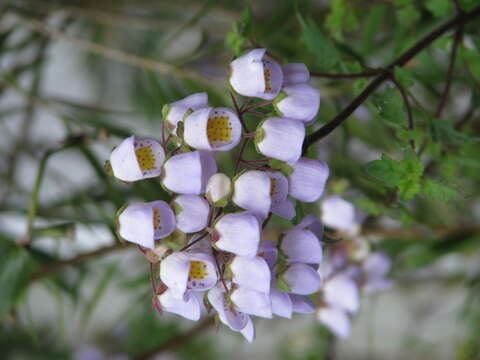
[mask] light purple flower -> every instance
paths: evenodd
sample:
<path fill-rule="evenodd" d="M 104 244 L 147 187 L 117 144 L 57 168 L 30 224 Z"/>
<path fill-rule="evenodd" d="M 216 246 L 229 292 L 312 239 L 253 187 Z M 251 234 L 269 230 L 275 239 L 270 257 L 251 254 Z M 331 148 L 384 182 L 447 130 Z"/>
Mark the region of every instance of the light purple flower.
<path fill-rule="evenodd" d="M 238 286 L 231 292 L 230 298 L 237 308 L 242 312 L 246 314 L 253 315 L 266 318 L 272 318 L 272 309 L 271 302 L 269 294 L 263 292 L 257 291 L 245 286 Z"/>
<path fill-rule="evenodd" d="M 295 263 L 288 266 L 287 270 L 281 274 L 280 278 L 288 287 L 288 291 L 294 294 L 303 295 L 308 295 L 316 292 L 320 289 L 321 283 L 321 279 L 317 271 L 312 267 L 308 265 L 301 263 Z"/>
<path fill-rule="evenodd" d="M 273 117 L 265 120 L 257 127 L 255 140 L 255 144 L 259 152 L 268 157 L 287 162 L 295 162 L 300 158 L 302 150 L 302 146 L 305 136 L 305 131 L 304 124 L 299 121 L 287 118 L 277 117 Z"/>
<path fill-rule="evenodd" d="M 329 306 L 342 309 L 348 312 L 353 313 L 357 311 L 359 307 L 359 291 L 357 285 L 354 280 L 344 274 L 340 273 L 327 279 L 324 284 L 323 289 L 323 299 Z"/>
<path fill-rule="evenodd" d="M 255 326 L 253 322 L 249 316 L 247 319 L 247 323 L 246 325 L 240 332 L 249 343 L 252 343 L 255 339 L 256 335 L 256 331 Z"/>
<path fill-rule="evenodd" d="M 286 219 L 291 220 L 295 215 L 295 209 L 292 203 L 288 198 L 288 181 L 286 177 L 280 172 L 269 172 L 267 173 L 270 177 L 271 185 L 270 193 L 271 197 L 271 207 L 270 211 L 275 214 Z"/>
<path fill-rule="evenodd" d="M 176 314 L 184 317 L 190 320 L 195 321 L 199 320 L 201 313 L 201 309 L 200 304 L 197 297 L 190 292 L 185 293 L 185 294 L 182 298 L 178 298 L 173 295 L 171 289 L 168 289 L 160 295 L 158 295 L 158 299 L 161 306 L 164 311 Z"/>
<path fill-rule="evenodd" d="M 289 86 L 299 84 L 303 84 L 309 81 L 310 77 L 309 71 L 307 67 L 304 63 L 289 63 L 282 66 L 282 69 L 284 77 L 283 86 Z"/>
<path fill-rule="evenodd" d="M 163 168 L 162 179 L 162 184 L 169 190 L 176 193 L 185 194 L 193 194 L 197 195 L 205 192 L 207 183 L 211 176 L 217 172 L 217 168 L 215 160 L 211 154 L 205 152 L 196 151 L 175 155 L 166 161 Z"/>
<path fill-rule="evenodd" d="M 296 162 L 291 165 L 293 172 L 289 177 L 289 193 L 292 197 L 304 202 L 312 202 L 317 201 L 323 192 L 329 175 L 329 169 L 326 163 L 322 161 L 306 158 L 301 158 Z"/>
<path fill-rule="evenodd" d="M 323 224 L 318 217 L 317 217 L 313 215 L 308 215 L 303 218 L 303 219 L 299 224 L 291 229 L 291 230 L 296 229 L 304 230 L 308 230 L 314 233 L 316 237 L 320 240 L 323 238 L 324 231 Z"/>
<path fill-rule="evenodd" d="M 389 256 L 382 252 L 374 252 L 369 255 L 363 263 L 362 266 L 365 273 L 366 280 L 364 285 L 363 283 L 363 289 L 368 293 L 385 290 L 391 287 L 393 283 L 392 280 L 385 278 L 391 268 L 391 260 Z"/>
<path fill-rule="evenodd" d="M 175 217 L 173 212 L 169 205 L 163 201 L 160 200 L 146 203 L 135 203 L 128 206 L 124 209 L 118 217 L 118 231 L 120 236 L 124 239 L 150 249 L 155 248 L 154 240 L 166 237 L 172 233 L 175 227 Z"/>
<path fill-rule="evenodd" d="M 274 286 L 270 290 L 270 295 L 272 307 L 272 313 L 278 316 L 291 319 L 293 307 L 292 305 L 292 301 L 289 294 L 278 290 Z"/>
<path fill-rule="evenodd" d="M 260 225 L 257 219 L 253 214 L 243 212 L 245 213 L 232 213 L 224 215 L 215 223 L 214 228 L 218 235 L 218 240 L 214 244 L 218 249 L 236 254 L 237 255 L 251 258 L 257 255 L 260 238 Z"/>
<path fill-rule="evenodd" d="M 265 259 L 259 256 L 250 258 L 239 256 L 235 256 L 233 260 L 229 265 L 229 268 L 233 275 L 232 281 L 237 284 L 250 288 L 257 291 L 263 292 L 268 294 L 270 290 L 271 274 L 270 269 Z"/>
<path fill-rule="evenodd" d="M 131 182 L 143 179 L 155 177 L 159 176 L 161 172 L 161 168 L 165 158 L 165 153 L 161 145 L 154 140 L 146 138 L 139 138 L 132 136 L 125 140 L 113 150 L 110 156 L 110 163 L 112 170 L 114 176 L 122 181 Z"/>
<path fill-rule="evenodd" d="M 184 140 L 190 146 L 195 149 L 203 151 L 227 151 L 232 149 L 239 143 L 242 131 L 242 127 L 239 119 L 236 113 L 227 108 L 217 108 L 207 107 L 196 110 L 184 119 Z"/>
<path fill-rule="evenodd" d="M 163 260 L 160 264 L 160 277 L 162 281 L 171 291 L 173 297 L 182 298 L 187 290 L 192 290 L 203 291 L 212 288 L 218 282 L 218 276 L 215 265 L 215 261 L 211 255 L 201 252 L 175 252 Z"/>
<path fill-rule="evenodd" d="M 289 294 L 290 298 L 292 302 L 292 309 L 294 313 L 309 314 L 315 312 L 315 305 L 310 298 L 310 297 L 305 295 Z"/>
<path fill-rule="evenodd" d="M 230 83 L 233 89 L 239 94 L 246 96 L 264 98 L 262 99 L 271 100 L 276 97 L 281 88 L 283 81 L 283 74 L 280 65 L 273 60 L 269 59 L 265 56 L 266 49 L 254 49 L 231 62 L 230 67 Z"/>
<path fill-rule="evenodd" d="M 338 308 L 332 307 L 321 307 L 317 312 L 317 319 L 337 336 L 343 339 L 348 337 L 350 333 L 350 326 L 351 328 L 350 320 L 347 314 L 344 310 Z"/>
<path fill-rule="evenodd" d="M 177 127 L 178 122 L 183 121 L 186 116 L 196 110 L 208 106 L 208 97 L 207 93 L 203 92 L 201 93 L 196 93 L 188 96 L 180 100 L 170 104 L 166 104 L 163 108 L 162 111 L 167 128 L 172 132 L 175 132 Z"/>
<path fill-rule="evenodd" d="M 210 211 L 210 207 L 208 203 L 204 198 L 197 195 L 179 195 L 173 200 L 172 205 L 176 215 L 176 227 L 181 231 L 185 233 L 192 233 L 197 232 L 206 228 L 208 221 Z"/>
<path fill-rule="evenodd" d="M 272 269 L 275 264 L 277 260 L 278 254 L 278 250 L 275 244 L 270 240 L 263 240 L 259 242 L 258 256 L 259 256 L 264 258 L 271 269 Z"/>
<path fill-rule="evenodd" d="M 322 221 L 323 221 L 325 225 L 334 229 L 349 232 L 353 232 L 359 224 L 356 220 L 355 208 L 351 203 L 345 200 L 338 196 L 327 196 L 321 204 Z"/>
<path fill-rule="evenodd" d="M 316 119 L 320 104 L 320 91 L 306 84 L 298 84 L 284 87 L 277 97 L 275 99 L 273 103 L 280 116 L 297 120 L 302 122 L 306 125 L 310 124 Z"/>
<path fill-rule="evenodd" d="M 271 198 L 270 194 L 271 186 L 271 181 L 269 176 L 264 172 L 256 170 L 250 170 L 244 172 L 234 179 L 233 184 L 233 194 L 232 201 L 237 205 L 255 215 L 261 221 L 266 218 L 270 210 L 271 204 Z"/>
<path fill-rule="evenodd" d="M 221 284 L 219 284 L 208 291 L 207 298 L 210 304 L 217 312 L 219 316 L 220 321 L 229 327 L 232 331 L 240 331 L 246 327 L 249 319 L 248 315 L 242 312 L 237 308 L 235 307 L 233 303 L 226 298 L 226 294 Z"/>
<path fill-rule="evenodd" d="M 286 255 L 289 262 L 298 262 L 310 264 L 320 264 L 323 258 L 322 254 L 322 250 L 319 239 L 315 235 L 314 233 L 308 230 L 294 229 L 285 232 L 284 236 L 281 238 L 280 247 L 281 251 Z"/>

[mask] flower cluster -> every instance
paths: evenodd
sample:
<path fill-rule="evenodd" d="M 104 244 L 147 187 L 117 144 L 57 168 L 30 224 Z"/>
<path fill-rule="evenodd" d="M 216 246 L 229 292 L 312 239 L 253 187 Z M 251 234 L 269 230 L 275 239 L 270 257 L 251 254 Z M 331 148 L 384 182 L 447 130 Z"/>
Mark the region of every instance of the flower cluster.
<path fill-rule="evenodd" d="M 358 311 L 360 300 L 360 291 L 370 293 L 387 289 L 392 285 L 392 281 L 386 277 L 391 267 L 391 261 L 387 254 L 380 251 L 370 252 L 369 243 L 360 233 L 361 223 L 353 205 L 339 196 L 327 196 L 321 204 L 322 221 L 327 227 L 336 231 L 343 241 L 328 248 L 328 260 L 320 266 L 319 271 L 324 281 L 320 295 L 320 302 L 316 312 L 318 320 L 340 338 L 346 338 L 350 332 L 350 316 Z"/>
<path fill-rule="evenodd" d="M 204 312 L 215 312 L 219 320 L 233 330 L 241 333 L 249 342 L 254 339 L 255 329 L 250 316 L 270 318 L 274 315 L 289 318 L 295 313 L 314 313 L 315 307 L 309 296 L 322 288 L 322 276 L 317 269 L 323 258 L 322 247 L 323 225 L 319 218 L 309 215 L 298 224 L 282 233 L 278 240 L 262 238 L 262 230 L 273 214 L 289 220 L 297 216 L 293 201 L 314 202 L 322 196 L 329 173 L 328 165 L 319 160 L 302 157 L 302 147 L 307 126 L 315 119 L 320 105 L 320 92 L 308 84 L 309 72 L 304 64 L 296 63 L 282 65 L 266 56 L 266 49 L 255 49 L 236 59 L 230 65 L 230 85 L 237 94 L 245 97 L 245 103 L 239 107 L 232 93 L 235 109 L 210 107 L 206 93 L 196 93 L 164 107 L 162 141 L 131 136 L 114 149 L 109 160 L 112 175 L 125 183 L 150 178 L 159 178 L 162 187 L 172 196 L 170 203 L 161 200 L 145 203 L 132 203 L 119 210 L 117 217 L 117 229 L 120 237 L 137 245 L 152 264 L 153 304 L 159 310 L 177 314 L 191 320 L 198 320 Z M 234 172 L 228 175 L 217 169 L 216 154 L 234 149 L 242 141 Z M 252 138 L 260 159 L 244 159 L 244 149 Z M 244 118 L 246 114 L 258 117 L 255 132 L 249 132 Z M 255 110 L 271 104 L 275 112 L 268 116 Z M 253 97 L 265 100 L 249 106 Z M 327 285 L 332 283 L 330 275 L 324 276 Z M 324 289 L 325 303 L 331 300 Z"/>

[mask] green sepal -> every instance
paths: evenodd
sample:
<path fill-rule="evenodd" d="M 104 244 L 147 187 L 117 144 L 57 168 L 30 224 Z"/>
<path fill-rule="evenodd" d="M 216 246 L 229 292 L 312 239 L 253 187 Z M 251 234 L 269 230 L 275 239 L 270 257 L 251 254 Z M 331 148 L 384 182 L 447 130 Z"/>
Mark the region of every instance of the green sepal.
<path fill-rule="evenodd" d="M 106 160 L 104 164 L 104 169 L 106 173 L 106 174 L 113 177 L 114 176 L 113 171 L 110 160 Z"/>
<path fill-rule="evenodd" d="M 166 104 L 164 105 L 163 105 L 162 109 L 161 113 L 162 111 L 162 117 L 165 122 L 167 118 L 171 108 L 170 104 Z"/>
<path fill-rule="evenodd" d="M 216 207 L 223 207 L 227 206 L 229 202 L 229 197 L 231 196 L 226 196 L 216 202 L 215 202 L 212 204 Z"/>
<path fill-rule="evenodd" d="M 161 240 L 164 244 L 168 245 L 171 249 L 175 251 L 179 250 L 185 246 L 188 242 L 186 234 L 177 229 L 176 228 L 172 234 L 165 238 Z"/>
<path fill-rule="evenodd" d="M 281 91 L 273 101 L 272 104 L 276 112 L 280 117 L 284 116 L 282 112 L 278 107 L 277 105 L 284 99 L 288 97 L 288 95 L 285 91 Z"/>
<path fill-rule="evenodd" d="M 276 159 L 272 159 L 274 158 L 270 159 L 269 158 L 268 164 L 271 168 L 280 170 L 284 175 L 289 176 L 293 173 L 293 168 L 287 163 L 283 161 Z"/>
<path fill-rule="evenodd" d="M 175 201 L 174 200 L 171 204 L 171 208 L 172 207 L 175 214 L 178 215 L 183 211 L 183 210 L 182 206 Z"/>
<path fill-rule="evenodd" d="M 289 285 L 280 277 L 277 278 L 276 286 L 279 291 L 286 292 L 291 292 L 291 289 Z"/>
<path fill-rule="evenodd" d="M 182 121 L 184 121 L 188 116 L 194 112 L 195 111 L 191 108 L 189 108 L 185 113 L 183 116 Z"/>
<path fill-rule="evenodd" d="M 130 204 L 126 203 L 119 208 L 115 214 L 114 219 L 115 227 L 115 231 L 120 242 L 124 243 L 127 241 L 121 237 L 120 234 L 120 228 L 119 217 L 123 212 L 129 205 Z"/>

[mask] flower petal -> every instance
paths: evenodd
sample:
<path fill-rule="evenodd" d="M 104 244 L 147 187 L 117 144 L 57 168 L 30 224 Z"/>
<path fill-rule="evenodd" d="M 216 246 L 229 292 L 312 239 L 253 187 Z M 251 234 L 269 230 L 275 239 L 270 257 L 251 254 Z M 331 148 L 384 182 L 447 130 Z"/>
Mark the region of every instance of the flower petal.
<path fill-rule="evenodd" d="M 264 172 L 255 170 L 251 170 L 243 173 L 234 180 L 234 190 L 232 199 L 235 204 L 244 209 L 248 210 L 256 216 L 261 221 L 267 217 L 271 206 L 271 199 L 270 195 L 271 183 L 270 177 Z"/>
<path fill-rule="evenodd" d="M 218 312 L 220 320 L 231 329 L 235 331 L 239 331 L 245 328 L 248 322 L 248 315 L 239 311 L 231 306 L 227 301 L 225 297 L 225 293 L 221 287 L 219 284 L 208 291 L 207 297 L 209 302 L 214 309 Z"/>
<path fill-rule="evenodd" d="M 329 168 L 325 162 L 318 160 L 302 158 L 292 165 L 293 172 L 289 177 L 289 182 L 290 186 L 289 190 L 290 196 L 305 202 L 312 202 L 317 201 L 323 192 L 329 175 Z"/>
<path fill-rule="evenodd" d="M 214 226 L 215 230 L 218 231 L 219 239 L 215 244 L 216 247 L 222 250 L 230 252 L 240 256 L 253 257 L 257 255 L 260 238 L 260 226 L 258 221 L 254 215 L 247 213 L 231 213 L 223 216 L 218 220 Z"/>
<path fill-rule="evenodd" d="M 271 212 L 278 216 L 279 216 L 285 219 L 290 220 L 295 217 L 296 213 L 296 212 L 295 208 L 291 201 L 287 199 L 282 202 L 278 202 L 272 203 L 272 205 Z"/>
<path fill-rule="evenodd" d="M 353 205 L 349 202 L 345 200 L 338 196 L 329 196 L 324 199 L 321 205 L 322 220 L 326 226 L 330 227 L 334 229 L 339 230 L 350 232 L 354 230 L 357 225 L 355 214 L 355 209 Z"/>
<path fill-rule="evenodd" d="M 300 121 L 307 125 L 314 121 L 318 112 L 320 104 L 320 91 L 306 84 L 299 84 L 295 85 L 287 86 L 282 89 L 282 93 L 274 100 L 275 109 L 279 112 L 281 116 L 286 117 Z"/>
<path fill-rule="evenodd" d="M 201 93 L 196 93 L 186 97 L 183 99 L 167 105 L 167 110 L 165 116 L 165 120 L 167 123 L 167 127 L 173 132 L 175 133 L 178 122 L 183 121 L 184 117 L 188 112 L 192 112 L 200 108 L 208 106 L 208 97 L 207 93 L 203 92 Z"/>
<path fill-rule="evenodd" d="M 248 342 L 251 343 L 255 340 L 256 334 L 255 326 L 253 322 L 249 316 L 245 327 L 240 331 L 241 333 Z"/>
<path fill-rule="evenodd" d="M 281 275 L 282 280 L 289 286 L 289 292 L 296 294 L 303 295 L 308 295 L 316 292 L 320 289 L 321 281 L 320 277 L 317 271 L 312 267 L 302 263 L 296 263 L 290 265 L 288 269 Z"/>
<path fill-rule="evenodd" d="M 321 240 L 323 238 L 324 230 L 323 224 L 318 217 L 317 217 L 313 215 L 308 215 L 303 218 L 303 220 L 298 225 L 291 229 L 297 229 L 308 230 L 314 233 L 317 238 Z"/>
<path fill-rule="evenodd" d="M 317 315 L 317 319 L 324 325 L 333 333 L 338 337 L 343 338 L 341 339 L 347 338 L 350 333 L 350 320 L 346 312 L 340 309 L 336 308 L 329 307 L 325 307 L 318 310 Z"/>
<path fill-rule="evenodd" d="M 244 286 L 238 286 L 231 294 L 230 298 L 239 310 L 244 313 L 261 317 L 267 318 L 271 318 L 272 316 L 271 300 L 268 294 L 262 292 L 256 291 Z"/>
<path fill-rule="evenodd" d="M 268 157 L 274 158 L 282 161 L 291 162 L 295 162 L 300 158 L 302 150 L 302 146 L 305 136 L 305 129 L 302 122 L 292 119 L 276 117 L 265 119 L 257 129 L 256 134 L 255 143 L 259 152 Z"/>
<path fill-rule="evenodd" d="M 158 296 L 159 301 L 164 311 L 176 314 L 184 317 L 190 320 L 195 321 L 199 320 L 201 314 L 200 305 L 197 297 L 192 294 L 187 292 L 184 297 L 180 299 L 174 296 L 172 290 L 168 288 L 165 292 Z"/>
<path fill-rule="evenodd" d="M 390 270 L 392 265 L 390 257 L 383 252 L 372 252 L 363 263 L 363 267 L 366 272 L 368 277 L 374 277 L 383 276 L 387 274 Z"/>
<path fill-rule="evenodd" d="M 263 92 L 256 95 L 256 96 L 267 100 L 271 100 L 275 98 L 278 94 L 281 89 L 283 82 L 283 74 L 281 66 L 275 61 L 264 57 L 262 61 L 263 63 L 263 67 L 265 87 Z"/>
<path fill-rule="evenodd" d="M 292 85 L 305 83 L 309 81 L 310 77 L 309 71 L 307 67 L 304 63 L 289 63 L 282 66 L 282 70 L 284 76 L 283 87 Z"/>
<path fill-rule="evenodd" d="M 162 177 L 162 183 L 170 191 L 182 194 L 200 194 L 205 192 L 206 184 L 209 178 L 217 171 L 215 161 L 211 154 L 203 152 L 196 151 L 175 155 L 165 162 Z"/>
<path fill-rule="evenodd" d="M 293 307 L 291 299 L 288 293 L 282 292 L 278 290 L 273 286 L 270 291 L 270 296 L 272 304 L 272 311 L 275 315 L 291 319 Z"/>
<path fill-rule="evenodd" d="M 119 234 L 123 239 L 150 249 L 154 249 L 154 242 L 153 209 L 149 203 L 134 203 L 125 208 L 118 218 Z"/>
<path fill-rule="evenodd" d="M 217 173 L 210 178 L 207 184 L 206 191 L 206 196 L 210 203 L 215 206 L 226 206 L 231 195 L 232 191 L 232 183 L 229 177 L 222 173 Z"/>
<path fill-rule="evenodd" d="M 259 256 L 251 258 L 236 256 L 229 265 L 229 267 L 233 274 L 233 278 L 232 281 L 237 284 L 242 285 L 261 292 L 269 293 L 271 277 L 270 269 L 265 259 Z"/>
<path fill-rule="evenodd" d="M 323 287 L 324 301 L 331 306 L 345 310 L 345 311 L 353 313 L 357 311 L 359 307 L 359 291 L 355 282 L 347 276 L 342 274 L 338 274 L 325 281 L 325 283 Z"/>
<path fill-rule="evenodd" d="M 153 221 L 154 235 L 155 239 L 160 239 L 164 238 L 168 236 L 173 232 L 175 228 L 176 222 L 175 216 L 170 206 L 164 201 L 160 200 L 149 203 L 152 207 L 153 211 Z"/>
<path fill-rule="evenodd" d="M 197 251 L 198 252 L 187 252 L 186 255 L 189 262 L 189 270 L 187 288 L 192 290 L 203 291 L 210 289 L 216 285 L 218 281 L 218 276 L 217 272 L 214 258 L 209 254 Z"/>
<path fill-rule="evenodd" d="M 277 260 L 278 255 L 278 251 L 276 245 L 272 241 L 268 240 L 263 240 L 259 242 L 258 256 L 259 256 L 264 258 L 271 269 L 272 269 L 275 264 Z"/>
<path fill-rule="evenodd" d="M 257 96 L 257 94 L 261 94 L 265 89 L 265 83 L 264 68 L 262 60 L 267 49 L 254 49 L 231 62 L 230 67 L 230 78 L 229 80 L 232 87 L 237 93 L 246 96 Z"/>
<path fill-rule="evenodd" d="M 305 295 L 289 294 L 290 298 L 292 302 L 293 312 L 298 313 L 305 314 L 309 314 L 315 312 L 315 305 L 310 298 L 310 297 Z"/>
<path fill-rule="evenodd" d="M 202 197 L 195 195 L 180 195 L 175 198 L 173 202 L 173 206 L 176 212 L 176 225 L 178 229 L 185 233 L 190 233 L 197 232 L 204 229 L 207 225 L 210 211 L 210 207 L 207 201 Z"/>
<path fill-rule="evenodd" d="M 188 258 L 186 254 L 181 252 L 175 252 L 161 261 L 160 266 L 160 278 L 165 285 L 171 290 L 171 296 L 181 299 L 184 295 L 187 288 L 190 266 Z"/>
<path fill-rule="evenodd" d="M 300 262 L 310 264 L 320 264 L 323 258 L 322 253 L 322 249 L 319 240 L 312 231 L 296 229 L 295 230 L 287 231 L 281 240 L 281 249 L 285 254 L 290 262 Z"/>

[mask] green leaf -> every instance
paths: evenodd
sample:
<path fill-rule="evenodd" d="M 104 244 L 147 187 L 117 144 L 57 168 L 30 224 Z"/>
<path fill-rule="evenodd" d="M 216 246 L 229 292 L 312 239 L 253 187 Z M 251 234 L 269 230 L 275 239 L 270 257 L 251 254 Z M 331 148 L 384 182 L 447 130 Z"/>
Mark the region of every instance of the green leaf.
<path fill-rule="evenodd" d="M 358 25 L 358 20 L 354 11 L 355 7 L 350 4 L 345 0 L 333 0 L 331 3 L 331 10 L 329 14 L 326 19 L 326 27 L 331 31 L 333 36 L 338 39 L 343 41 L 343 32 L 346 31 L 351 30 Z"/>
<path fill-rule="evenodd" d="M 410 150 L 406 152 L 403 161 L 397 161 L 383 154 L 381 160 L 376 160 L 366 164 L 365 170 L 369 176 L 381 183 L 389 187 L 397 189 L 400 197 L 405 200 L 411 200 L 414 196 L 420 192 L 421 188 L 420 182 L 424 171 L 424 165 L 413 151 Z"/>
<path fill-rule="evenodd" d="M 388 88 L 384 93 L 377 95 L 373 97 L 373 102 L 376 107 L 380 117 L 388 123 L 395 126 L 402 126 L 406 124 L 406 112 L 404 106 L 403 100 L 398 90 L 394 88 Z"/>
<path fill-rule="evenodd" d="M 426 0 L 425 3 L 425 7 L 431 12 L 434 17 L 443 17 L 450 14 L 454 11 L 453 1 L 451 0 Z"/>
<path fill-rule="evenodd" d="M 396 13 L 398 20 L 403 26 L 408 27 L 413 25 L 419 21 L 421 17 L 421 14 L 414 4 L 406 4 L 398 9 Z"/>
<path fill-rule="evenodd" d="M 432 119 L 430 123 L 430 130 L 431 136 L 433 141 L 438 143 L 451 144 L 457 145 L 462 144 L 478 141 L 478 139 L 466 135 L 461 132 L 457 131 L 453 126 L 451 122 L 445 119 Z"/>
<path fill-rule="evenodd" d="M 461 197 L 457 190 L 443 183 L 439 182 L 429 179 L 425 179 L 423 183 L 422 189 L 422 193 L 431 200 L 437 199 L 446 203 L 456 198 Z"/>
<path fill-rule="evenodd" d="M 396 80 L 405 88 L 409 88 L 414 85 L 415 81 L 414 83 L 413 77 L 410 71 L 410 70 L 400 67 L 396 66 L 394 69 L 394 75 Z"/>
<path fill-rule="evenodd" d="M 381 214 L 382 212 L 382 206 L 374 201 L 367 198 L 356 198 L 352 199 L 349 199 L 355 206 L 357 208 L 361 211 L 369 215 L 377 216 Z"/>
<path fill-rule="evenodd" d="M 242 48 L 246 41 L 253 36 L 253 18 L 251 9 L 252 8 L 248 7 L 242 12 L 240 20 L 239 20 L 233 24 L 230 30 L 227 34 L 225 40 L 225 46 L 233 51 L 236 57 L 240 56 L 242 53 Z"/>
<path fill-rule="evenodd" d="M 400 166 L 399 162 L 383 154 L 381 160 L 375 160 L 367 163 L 365 169 L 368 175 L 380 182 L 390 187 L 396 187 L 401 181 L 402 176 L 399 170 Z"/>
<path fill-rule="evenodd" d="M 338 51 L 334 45 L 322 32 L 313 20 L 311 19 L 304 20 L 299 13 L 298 17 L 301 28 L 301 38 L 309 52 L 313 55 L 320 70 L 329 70 L 340 61 L 340 57 Z"/>
<path fill-rule="evenodd" d="M 1 291 L 0 302 L 0 320 L 2 320 L 15 306 L 20 299 L 27 286 L 32 266 L 32 261 L 27 251 L 19 247 L 12 242 L 6 239 L 0 237 L 0 287 Z"/>
<path fill-rule="evenodd" d="M 297 225 L 302 221 L 305 216 L 305 212 L 303 208 L 303 203 L 300 201 L 296 201 L 295 208 L 295 216 L 292 220 L 292 224 L 296 226 Z"/>

